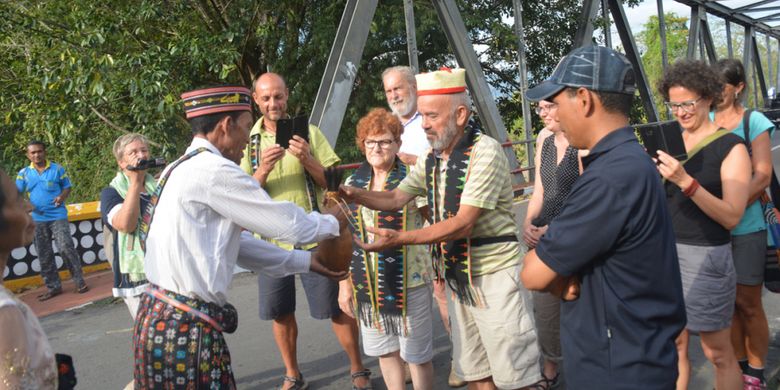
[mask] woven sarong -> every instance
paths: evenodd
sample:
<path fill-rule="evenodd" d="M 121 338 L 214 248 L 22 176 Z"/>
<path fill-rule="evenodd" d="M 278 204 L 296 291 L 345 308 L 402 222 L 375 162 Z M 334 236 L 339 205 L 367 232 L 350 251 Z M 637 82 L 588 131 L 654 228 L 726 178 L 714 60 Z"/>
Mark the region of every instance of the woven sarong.
<path fill-rule="evenodd" d="M 136 389 L 235 389 L 236 387 L 231 365 L 230 353 L 222 333 L 203 319 L 174 307 L 148 294 L 143 294 L 136 318 L 133 337 L 134 347 L 134 380 Z M 157 288 L 166 296 L 194 309 L 206 315 L 226 329 L 235 329 L 237 318 L 234 310 L 226 310 L 215 304 L 209 303 Z"/>

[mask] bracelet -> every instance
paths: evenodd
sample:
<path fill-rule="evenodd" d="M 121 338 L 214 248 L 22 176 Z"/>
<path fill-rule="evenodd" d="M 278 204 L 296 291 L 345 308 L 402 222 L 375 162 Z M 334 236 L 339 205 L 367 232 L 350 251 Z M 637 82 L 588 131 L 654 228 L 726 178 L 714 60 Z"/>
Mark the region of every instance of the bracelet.
<path fill-rule="evenodd" d="M 682 191 L 684 196 L 689 198 L 693 196 L 700 186 L 700 183 L 694 178 L 690 186 L 684 190 Z"/>

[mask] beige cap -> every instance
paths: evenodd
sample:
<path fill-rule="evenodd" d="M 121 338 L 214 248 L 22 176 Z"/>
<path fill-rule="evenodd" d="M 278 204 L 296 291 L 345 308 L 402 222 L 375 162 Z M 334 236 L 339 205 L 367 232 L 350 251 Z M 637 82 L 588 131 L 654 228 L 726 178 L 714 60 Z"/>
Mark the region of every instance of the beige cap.
<path fill-rule="evenodd" d="M 415 76 L 417 83 L 417 92 L 418 96 L 430 95 L 451 94 L 465 92 L 466 88 L 465 77 L 465 69 L 452 69 L 443 67 L 437 71 L 419 74 Z"/>

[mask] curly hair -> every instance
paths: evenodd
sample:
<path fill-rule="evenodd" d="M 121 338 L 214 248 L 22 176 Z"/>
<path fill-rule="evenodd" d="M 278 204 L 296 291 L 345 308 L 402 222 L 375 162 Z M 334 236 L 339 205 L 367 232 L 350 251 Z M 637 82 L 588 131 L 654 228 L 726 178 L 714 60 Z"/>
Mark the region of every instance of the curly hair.
<path fill-rule="evenodd" d="M 381 135 L 387 133 L 391 134 L 395 141 L 399 141 L 403 131 L 403 126 L 397 116 L 383 108 L 373 108 L 364 116 L 358 121 L 356 131 L 356 145 L 365 155 L 365 147 L 364 142 L 368 136 L 377 135 Z"/>
<path fill-rule="evenodd" d="M 711 109 L 715 107 L 721 100 L 723 85 L 722 77 L 711 67 L 702 61 L 694 60 L 679 60 L 666 70 L 663 77 L 657 84 L 657 89 L 667 102 L 669 99 L 669 91 L 672 87 L 679 86 L 699 94 L 702 99 L 712 100 Z"/>

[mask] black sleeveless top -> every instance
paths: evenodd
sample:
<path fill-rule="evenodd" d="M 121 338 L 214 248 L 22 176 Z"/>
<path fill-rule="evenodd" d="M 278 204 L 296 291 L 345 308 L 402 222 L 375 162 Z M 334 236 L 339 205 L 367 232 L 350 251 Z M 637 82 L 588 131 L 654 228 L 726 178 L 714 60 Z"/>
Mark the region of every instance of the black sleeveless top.
<path fill-rule="evenodd" d="M 666 181 L 665 187 L 677 243 L 702 246 L 711 246 L 727 244 L 731 241 L 730 231 L 708 216 L 689 198 L 685 197 L 680 189 L 676 184 Z M 743 143 L 742 139 L 733 133 L 729 133 L 712 142 L 702 149 L 684 164 L 685 171 L 698 181 L 702 187 L 718 198 L 722 198 L 722 184 L 720 174 L 722 162 L 735 145 Z"/>
<path fill-rule="evenodd" d="M 539 227 L 547 225 L 552 219 L 560 214 L 563 205 L 574 183 L 579 176 L 578 150 L 570 146 L 566 150 L 563 158 L 559 164 L 557 164 L 557 149 L 554 143 L 555 135 L 552 135 L 544 140 L 541 152 L 540 173 L 544 189 L 542 209 L 539 215 L 532 222 L 533 225 Z"/>

